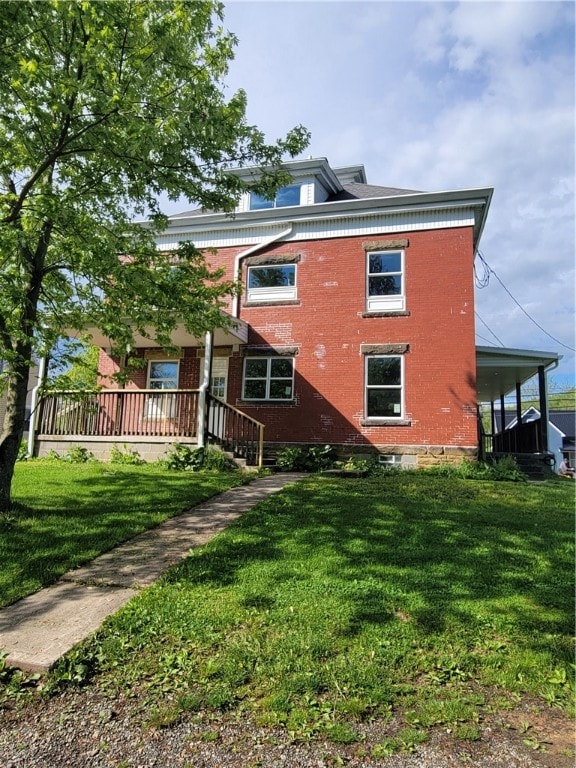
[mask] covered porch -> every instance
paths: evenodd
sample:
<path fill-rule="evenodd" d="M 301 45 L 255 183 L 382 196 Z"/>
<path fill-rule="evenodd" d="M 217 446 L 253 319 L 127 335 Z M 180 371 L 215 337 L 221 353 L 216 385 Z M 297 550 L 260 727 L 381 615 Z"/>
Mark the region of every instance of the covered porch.
<path fill-rule="evenodd" d="M 476 350 L 477 374 L 477 388 L 479 408 L 479 458 L 484 460 L 503 455 L 513 455 L 525 461 L 531 460 L 550 466 L 554 464 L 554 456 L 549 452 L 548 435 L 548 403 L 546 374 L 557 366 L 561 356 L 555 353 L 530 350 L 479 346 Z M 522 423 L 522 385 L 534 378 L 537 384 L 540 418 L 527 423 Z M 512 410 L 514 418 L 506 419 Z"/>
<path fill-rule="evenodd" d="M 212 370 L 216 348 L 237 349 L 248 340 L 248 329 L 244 322 L 223 313 L 223 327 L 215 329 L 199 339 L 179 325 L 172 334 L 172 341 L 175 348 L 196 350 L 201 362 L 199 387 L 193 388 L 180 388 L 177 355 L 167 356 L 153 337 L 153 328 L 134 334 L 134 352 L 150 353 L 148 387 L 133 382 L 121 388 L 101 388 L 91 391 L 69 391 L 35 392 L 33 412 L 30 427 L 29 455 L 46 455 L 51 449 L 61 453 L 74 446 L 82 446 L 101 459 L 108 459 L 114 445 L 138 451 L 147 460 L 159 459 L 176 442 L 202 447 L 213 443 L 250 465 L 262 466 L 265 426 L 225 401 L 225 394 L 214 390 Z M 96 326 L 82 329 L 94 344 L 106 352 L 112 347 L 111 341 Z"/>

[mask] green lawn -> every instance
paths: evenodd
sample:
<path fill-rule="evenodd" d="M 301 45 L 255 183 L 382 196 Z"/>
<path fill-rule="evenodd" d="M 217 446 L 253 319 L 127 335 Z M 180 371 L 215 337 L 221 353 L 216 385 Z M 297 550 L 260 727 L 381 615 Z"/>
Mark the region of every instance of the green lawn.
<path fill-rule="evenodd" d="M 132 466 L 96 463 L 74 464 L 60 461 L 36 460 L 17 464 L 13 486 L 13 499 L 17 504 L 17 511 L 8 517 L 0 518 L 0 606 L 8 604 L 55 581 L 68 570 L 86 562 L 120 543 L 178 513 L 244 480 L 240 473 L 176 473 L 151 465 Z"/>
<path fill-rule="evenodd" d="M 406 472 L 354 480 L 312 476 L 261 503 L 108 620 L 100 633 L 71 655 L 56 671 L 57 676 L 130 692 L 151 724 L 166 725 L 187 713 L 202 709 L 248 711 L 262 724 L 282 725 L 299 739 L 322 735 L 341 742 L 360 740 L 363 721 L 402 712 L 405 728 L 394 743 L 380 744 L 380 756 L 426 737 L 428 727 L 450 728 L 456 738 L 475 739 L 483 713 L 505 708 L 525 697 L 566 710 L 572 700 L 574 603 L 573 490 L 571 484 L 551 481 L 544 484 L 471 481 Z"/>

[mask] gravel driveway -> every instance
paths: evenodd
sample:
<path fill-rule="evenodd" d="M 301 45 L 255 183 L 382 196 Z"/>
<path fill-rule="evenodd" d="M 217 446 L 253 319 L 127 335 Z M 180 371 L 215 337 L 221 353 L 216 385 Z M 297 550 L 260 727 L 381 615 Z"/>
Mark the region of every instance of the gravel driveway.
<path fill-rule="evenodd" d="M 528 707 L 493 717 L 493 722 L 482 722 L 482 738 L 478 741 L 454 741 L 446 730 L 434 731 L 426 743 L 417 747 L 415 752 L 376 759 L 370 757 L 373 745 L 394 734 L 395 722 L 373 723 L 364 726 L 362 742 L 344 746 L 327 742 L 294 743 L 286 731 L 258 727 L 238 714 L 202 713 L 167 728 L 150 728 L 143 724 L 145 716 L 134 699 L 110 699 L 94 689 L 84 691 L 68 691 L 54 697 L 0 712 L 0 767 L 5 768 L 254 768 L 328 768 L 334 766 L 384 766 L 388 768 L 451 768 L 474 766 L 478 768 L 573 768 L 574 758 L 568 754 L 574 745 L 570 722 L 557 711 Z M 540 747 L 535 750 L 522 741 L 532 733 Z M 529 734 L 521 735 L 520 723 L 534 723 Z"/>

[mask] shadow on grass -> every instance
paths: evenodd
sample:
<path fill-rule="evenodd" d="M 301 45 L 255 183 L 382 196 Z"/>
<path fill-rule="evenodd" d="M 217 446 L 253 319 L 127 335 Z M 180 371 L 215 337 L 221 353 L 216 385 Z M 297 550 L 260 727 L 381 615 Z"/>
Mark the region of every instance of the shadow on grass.
<path fill-rule="evenodd" d="M 313 602 L 329 601 L 331 591 L 347 605 L 345 625 L 339 630 L 353 637 L 369 625 L 382 626 L 393 620 L 409 622 L 424 634 L 480 632 L 483 627 L 494 629 L 508 627 L 530 638 L 536 648 L 540 642 L 538 633 L 571 635 L 573 624 L 573 532 L 571 518 L 571 495 L 557 485 L 535 486 L 506 483 L 486 483 L 406 474 L 356 480 L 313 477 L 258 506 L 171 573 L 166 581 L 218 587 L 237 584 L 244 595 L 244 605 L 270 610 L 286 598 L 286 582 L 292 582 L 294 599 Z"/>
<path fill-rule="evenodd" d="M 229 475 L 177 473 L 168 473 L 149 468 L 93 464 L 63 466 L 59 463 L 38 462 L 19 468 L 19 475 L 14 486 L 15 505 L 13 510 L 0 525 L 0 558 L 3 566 L 0 575 L 0 605 L 5 605 L 56 580 L 68 570 L 83 564 L 134 536 L 242 481 Z"/>

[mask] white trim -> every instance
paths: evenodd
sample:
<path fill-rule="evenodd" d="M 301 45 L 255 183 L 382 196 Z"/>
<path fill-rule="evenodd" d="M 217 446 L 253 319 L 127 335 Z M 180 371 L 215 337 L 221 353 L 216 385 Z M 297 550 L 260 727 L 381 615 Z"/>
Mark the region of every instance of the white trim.
<path fill-rule="evenodd" d="M 294 390 L 295 382 L 295 358 L 291 356 L 283 356 L 274 355 L 270 356 L 247 356 L 244 360 L 242 379 L 242 400 L 246 402 L 263 403 L 282 403 L 291 402 L 294 398 L 295 394 Z M 246 377 L 246 367 L 249 360 L 264 360 L 267 364 L 265 380 L 265 398 L 257 398 L 247 397 L 245 393 Z M 274 398 L 270 397 L 270 389 L 271 381 L 288 381 L 289 377 L 271 377 L 271 363 L 276 360 L 290 360 L 292 368 L 292 375 L 290 379 L 291 385 L 291 392 L 290 397 L 282 398 Z M 263 381 L 265 377 L 251 377 L 249 381 Z"/>
<path fill-rule="evenodd" d="M 390 211 L 362 211 L 345 214 L 322 215 L 320 209 L 312 217 L 301 217 L 297 207 L 272 209 L 277 218 L 269 222 L 244 220 L 241 214 L 233 220 L 225 220 L 223 216 L 206 218 L 188 219 L 184 227 L 179 221 L 176 227 L 170 227 L 155 237 L 156 246 L 162 250 L 176 250 L 182 241 L 193 241 L 198 249 L 230 247 L 256 244 L 274 235 L 271 229 L 292 224 L 292 234 L 284 238 L 286 242 L 342 237 L 365 236 L 402 232 L 409 232 L 477 226 L 475 211 L 471 206 L 458 207 L 417 210 L 409 208 Z M 332 204 L 309 206 L 309 211 L 325 208 Z"/>
<path fill-rule="evenodd" d="M 246 302 L 268 302 L 294 300 L 297 299 L 297 265 L 295 264 L 266 264 L 252 265 L 247 267 L 246 282 Z M 250 288 L 249 284 L 250 270 L 278 268 L 284 269 L 291 266 L 294 270 L 294 285 L 280 286 L 260 287 Z"/>
<path fill-rule="evenodd" d="M 364 420 L 376 423 L 383 420 L 390 421 L 400 421 L 405 419 L 405 376 L 404 359 L 405 355 L 397 354 L 385 354 L 371 355 L 364 354 Z M 400 361 L 400 385 L 368 385 L 368 361 L 381 358 L 398 358 Z M 392 416 L 386 415 L 385 416 L 379 415 L 377 416 L 368 414 L 368 393 L 369 389 L 387 389 L 396 391 L 400 389 L 400 414 Z"/>
<path fill-rule="evenodd" d="M 366 312 L 404 311 L 406 307 L 405 263 L 405 251 L 401 249 L 391 249 L 389 250 L 382 250 L 366 251 L 366 259 L 365 263 L 366 277 Z M 370 277 L 377 274 L 399 276 L 401 279 L 401 293 L 388 295 L 370 295 L 369 288 Z M 374 273 L 370 273 L 369 266 L 371 256 L 382 254 L 382 253 L 391 254 L 400 254 L 400 272 Z"/>

